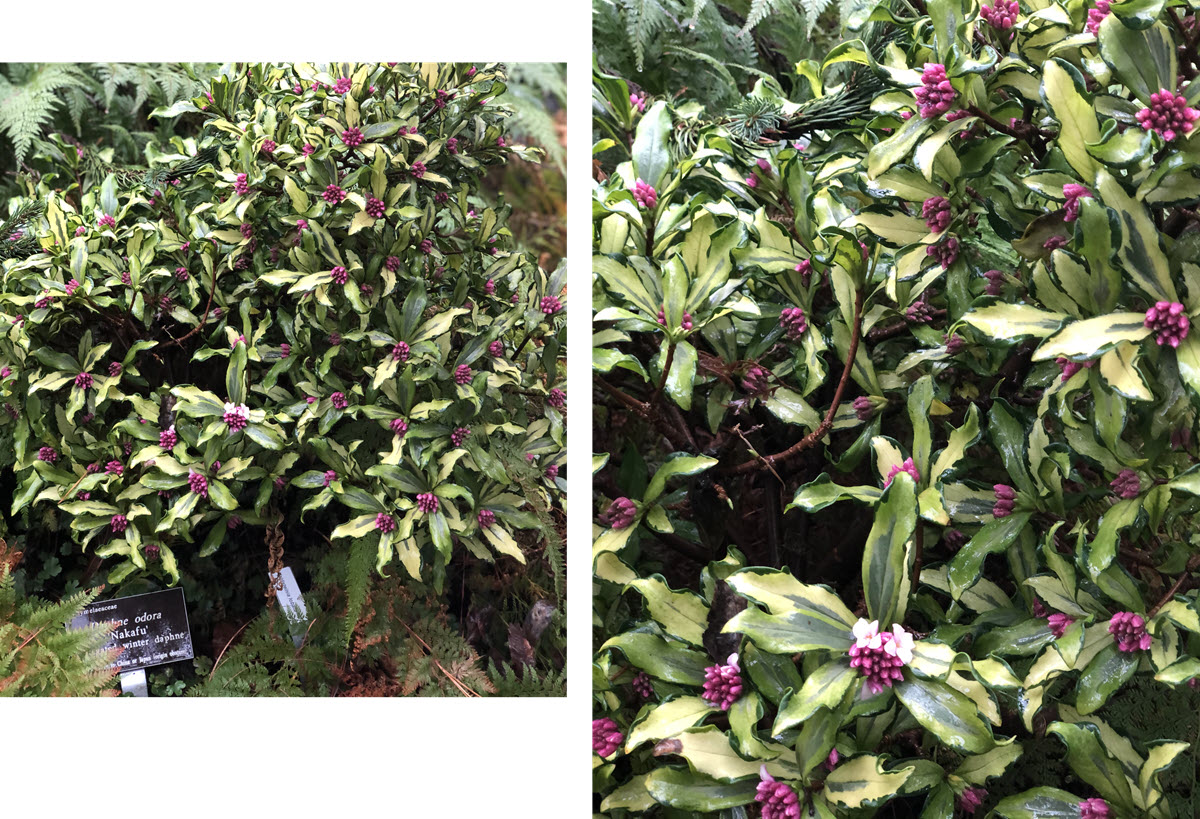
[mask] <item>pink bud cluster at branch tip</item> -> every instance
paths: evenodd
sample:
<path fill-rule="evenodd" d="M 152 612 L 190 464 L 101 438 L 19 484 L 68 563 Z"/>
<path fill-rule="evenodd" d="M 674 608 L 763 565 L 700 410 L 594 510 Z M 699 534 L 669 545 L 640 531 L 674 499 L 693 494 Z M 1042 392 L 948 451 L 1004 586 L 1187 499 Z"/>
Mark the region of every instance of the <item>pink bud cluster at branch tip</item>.
<path fill-rule="evenodd" d="M 1095 7 L 1088 10 L 1086 29 L 1090 34 L 1097 35 L 1099 28 L 1103 21 L 1110 13 L 1110 4 L 1109 0 L 1096 0 Z"/>
<path fill-rule="evenodd" d="M 915 483 L 920 483 L 920 476 L 913 460 L 910 456 L 901 464 L 892 466 L 885 478 L 884 483 L 885 487 L 889 486 L 896 476 L 902 472 L 910 475 Z"/>
<path fill-rule="evenodd" d="M 1067 246 L 1068 240 L 1065 236 L 1059 235 L 1053 235 L 1046 240 L 1043 244 L 1043 248 L 1051 251 L 1061 249 Z"/>
<path fill-rule="evenodd" d="M 849 650 L 851 668 L 858 668 L 866 680 L 866 688 L 871 695 L 877 694 L 903 678 L 901 668 L 912 662 L 914 639 L 902 626 L 894 623 L 892 631 L 880 631 L 878 620 L 870 622 L 861 617 L 852 629 L 855 640 Z"/>
<path fill-rule="evenodd" d="M 53 464 L 58 460 L 59 456 L 57 452 L 54 448 L 47 446 L 42 446 L 38 452 L 38 460 Z"/>
<path fill-rule="evenodd" d="M 629 100 L 632 107 L 640 113 L 644 113 L 647 99 L 646 95 L 635 92 L 630 94 Z"/>
<path fill-rule="evenodd" d="M 933 318 L 932 309 L 923 296 L 912 303 L 906 308 L 905 315 L 906 321 L 913 324 L 926 324 L 932 321 Z"/>
<path fill-rule="evenodd" d="M 477 521 L 480 528 L 491 528 L 495 522 L 495 515 L 493 511 L 488 509 L 483 509 L 478 512 L 477 517 Z"/>
<path fill-rule="evenodd" d="M 1152 307 L 1147 310 L 1144 321 L 1144 326 L 1152 330 L 1155 335 L 1156 343 L 1160 346 L 1165 344 L 1175 348 L 1187 337 L 1190 323 L 1183 304 L 1176 302 L 1159 301 Z"/>
<path fill-rule="evenodd" d="M 488 349 L 489 354 L 493 357 L 502 357 L 504 354 L 504 345 L 502 341 L 498 340 L 494 340 L 489 344 Z"/>
<path fill-rule="evenodd" d="M 377 219 L 383 217 L 386 210 L 386 206 L 383 200 L 378 199 L 373 196 L 368 195 L 365 211 L 371 217 Z"/>
<path fill-rule="evenodd" d="M 600 522 L 610 528 L 619 530 L 627 528 L 632 524 L 636 516 L 637 508 L 633 501 L 626 497 L 620 497 L 613 500 L 605 512 L 600 515 Z"/>
<path fill-rule="evenodd" d="M 118 513 L 112 516 L 110 522 L 110 527 L 113 532 L 119 534 L 125 532 L 128 526 L 128 520 L 126 516 Z"/>
<path fill-rule="evenodd" d="M 995 0 L 994 7 L 985 4 L 981 7 L 980 15 L 992 28 L 1002 31 L 1012 28 L 1019 14 L 1019 6 L 1017 0 Z"/>
<path fill-rule="evenodd" d="M 411 174 L 414 178 L 421 179 L 427 171 L 426 165 L 421 160 L 413 163 L 410 169 Z"/>
<path fill-rule="evenodd" d="M 852 403 L 856 416 L 861 421 L 868 421 L 874 416 L 875 412 L 874 402 L 867 396 L 857 396 Z"/>
<path fill-rule="evenodd" d="M 110 362 L 108 370 L 109 376 L 114 378 L 118 377 L 122 374 L 123 368 L 122 364 L 119 362 Z"/>
<path fill-rule="evenodd" d="M 398 272 L 400 265 L 400 259 L 395 256 L 389 256 L 385 258 L 384 267 L 391 272 Z"/>
<path fill-rule="evenodd" d="M 311 144 L 307 143 L 302 146 L 301 151 L 302 155 L 306 157 L 310 155 L 316 151 L 315 147 Z"/>
<path fill-rule="evenodd" d="M 553 481 L 558 477 L 559 467 L 557 464 L 552 464 L 547 466 L 544 472 L 544 476 L 549 480 Z"/>
<path fill-rule="evenodd" d="M 452 444 L 456 447 L 461 447 L 467 438 L 471 433 L 471 429 L 464 427 L 460 427 L 455 429 L 451 435 Z"/>
<path fill-rule="evenodd" d="M 566 394 L 562 389 L 554 388 L 549 391 L 546 401 L 549 406 L 560 409 L 566 406 Z"/>
<path fill-rule="evenodd" d="M 759 365 L 752 365 L 746 372 L 742 378 L 742 387 L 745 392 L 752 394 L 764 394 L 768 392 L 770 388 L 770 371 Z"/>
<path fill-rule="evenodd" d="M 1091 798 L 1082 801 L 1079 805 L 1079 815 L 1080 819 L 1110 819 L 1111 815 L 1111 810 L 1106 801 L 1100 798 Z"/>
<path fill-rule="evenodd" d="M 602 758 L 607 758 L 619 750 L 624 741 L 624 735 L 619 731 L 615 722 L 608 718 L 593 719 L 593 752 Z"/>
<path fill-rule="evenodd" d="M 396 521 L 392 516 L 382 512 L 377 514 L 375 525 L 376 529 L 385 534 L 395 531 L 396 527 Z"/>
<path fill-rule="evenodd" d="M 959 249 L 959 241 L 955 236 L 949 236 L 939 243 L 935 245 L 930 245 L 926 247 L 926 252 L 928 256 L 934 257 L 943 268 L 949 268 L 957 260 Z"/>
<path fill-rule="evenodd" d="M 344 95 L 350 91 L 352 86 L 352 82 L 350 78 L 346 77 L 342 77 L 336 81 L 333 89 L 336 94 Z"/>
<path fill-rule="evenodd" d="M 940 196 L 934 196 L 923 201 L 922 208 L 922 217 L 931 233 L 939 233 L 945 231 L 949 226 L 953 218 L 952 206 L 947 198 Z"/>
<path fill-rule="evenodd" d="M 448 153 L 452 155 L 458 155 L 458 140 L 454 136 L 446 140 L 445 147 Z"/>
<path fill-rule="evenodd" d="M 780 323 L 783 328 L 788 339 L 794 341 L 799 340 L 808 329 L 808 324 L 803 309 L 799 307 L 791 307 L 782 309 L 780 316 Z"/>
<path fill-rule="evenodd" d="M 110 214 L 103 214 L 98 221 L 98 227 L 102 229 L 115 227 L 115 220 Z"/>
<path fill-rule="evenodd" d="M 1150 95 L 1150 105 L 1135 113 L 1137 120 L 1144 130 L 1157 132 L 1166 142 L 1172 142 L 1178 137 L 1191 132 L 1197 119 L 1200 119 L 1200 110 L 1187 106 L 1187 99 L 1181 94 L 1177 95 L 1165 88 Z"/>
<path fill-rule="evenodd" d="M 190 491 L 203 497 L 208 497 L 208 484 L 207 479 L 204 475 L 193 470 L 189 470 L 189 475 L 188 480 Z"/>
<path fill-rule="evenodd" d="M 90 373 L 82 372 L 77 374 L 74 380 L 75 387 L 81 390 L 88 390 L 93 384 L 93 377 Z"/>
<path fill-rule="evenodd" d="M 472 372 L 469 366 L 464 364 L 457 367 L 454 374 L 454 379 L 455 383 L 463 386 L 470 384 L 473 376 Z"/>
<path fill-rule="evenodd" d="M 323 475 L 323 486 L 328 487 L 334 481 L 338 480 L 338 473 L 334 470 L 327 470 Z"/>
<path fill-rule="evenodd" d="M 993 487 L 996 499 L 993 508 L 993 516 L 999 518 L 1006 517 L 1012 514 L 1015 504 L 1016 493 L 1012 486 L 1001 484 L 995 484 Z"/>
<path fill-rule="evenodd" d="M 760 769 L 760 781 L 756 790 L 755 801 L 761 803 L 761 819 L 798 819 L 801 815 L 801 807 L 797 791 L 785 783 L 776 780 L 767 770 L 767 766 L 763 765 Z"/>
<path fill-rule="evenodd" d="M 342 131 L 341 138 L 344 144 L 352 148 L 356 147 L 364 142 L 364 136 L 361 130 L 356 127 L 352 127 Z"/>
<path fill-rule="evenodd" d="M 334 283 L 340 285 L 345 285 L 348 280 L 348 272 L 344 266 L 334 266 L 330 272 L 331 278 Z"/>
<path fill-rule="evenodd" d="M 395 344 L 391 352 L 391 357 L 402 364 L 408 360 L 410 353 L 410 348 L 408 344 L 402 341 Z"/>
<path fill-rule="evenodd" d="M 428 254 L 432 253 L 434 246 L 433 241 L 427 238 L 422 240 L 419 245 L 419 248 L 423 254 Z"/>
<path fill-rule="evenodd" d="M 391 421 L 389 426 L 395 435 L 402 437 L 408 431 L 408 424 L 403 418 L 396 418 Z"/>
<path fill-rule="evenodd" d="M 811 260 L 805 259 L 798 263 L 795 267 L 795 271 L 800 274 L 803 286 L 807 287 L 810 282 L 813 270 Z"/>
<path fill-rule="evenodd" d="M 635 183 L 631 191 L 636 201 L 641 207 L 649 210 L 657 206 L 657 192 L 653 187 L 639 178 Z"/>
<path fill-rule="evenodd" d="M 340 410 L 345 410 L 348 406 L 348 400 L 346 396 L 343 392 L 338 391 L 333 393 L 330 397 L 331 403 L 333 407 Z"/>
<path fill-rule="evenodd" d="M 234 185 L 234 192 L 238 195 L 244 195 L 248 193 L 250 189 L 248 183 L 248 179 L 247 174 L 243 173 L 237 175 Z"/>
<path fill-rule="evenodd" d="M 736 653 L 729 656 L 726 663 L 710 666 L 705 669 L 705 680 L 702 687 L 701 698 L 724 711 L 728 711 L 731 706 L 742 696 L 743 684 L 738 663 L 738 657 Z"/>
<path fill-rule="evenodd" d="M 1055 638 L 1061 638 L 1068 627 L 1074 623 L 1074 620 L 1067 615 L 1055 612 L 1047 617 L 1048 625 Z"/>
<path fill-rule="evenodd" d="M 546 315 L 552 315 L 562 310 L 562 304 L 558 298 L 551 296 L 541 298 L 540 307 L 541 312 Z"/>
<path fill-rule="evenodd" d="M 334 205 L 340 204 L 345 198 L 345 191 L 335 184 L 330 183 L 322 194 L 322 198 L 328 203 Z"/>
<path fill-rule="evenodd" d="M 925 119 L 935 118 L 949 110 L 956 96 L 955 91 L 947 76 L 945 66 L 939 63 L 926 63 L 921 76 L 922 86 L 916 89 L 915 94 L 916 100 L 920 107 L 919 112 L 921 117 Z"/>
<path fill-rule="evenodd" d="M 273 154 L 277 147 L 277 143 L 270 139 L 264 141 L 261 147 L 261 152 L 269 156 Z"/>
<path fill-rule="evenodd" d="M 643 699 L 651 699 L 654 695 L 654 690 L 652 680 L 646 672 L 638 672 L 632 680 L 631 684 L 634 691 L 637 695 Z"/>
<path fill-rule="evenodd" d="M 949 334 L 944 334 L 943 341 L 947 354 L 952 356 L 957 355 L 966 347 L 966 340 L 961 336 Z"/>
<path fill-rule="evenodd" d="M 1117 496 L 1123 499 L 1131 499 L 1135 498 L 1139 495 L 1141 488 L 1141 483 L 1137 473 L 1127 468 L 1120 471 L 1114 480 L 1110 482 L 1110 487 Z"/>
<path fill-rule="evenodd" d="M 1087 198 L 1093 198 L 1093 194 L 1090 190 L 1083 186 L 1075 183 L 1069 183 L 1063 186 L 1063 193 L 1065 198 L 1064 211 L 1064 221 L 1071 222 L 1077 220 L 1079 213 L 1081 200 Z"/>
<path fill-rule="evenodd" d="M 178 437 L 174 425 L 171 425 L 168 429 L 161 431 L 159 439 L 161 447 L 165 450 L 170 451 L 178 444 Z"/>
<path fill-rule="evenodd" d="M 1068 380 L 1075 374 L 1083 369 L 1094 367 L 1095 361 L 1090 360 L 1082 362 L 1076 362 L 1064 357 L 1057 357 L 1056 364 L 1060 367 L 1062 374 L 1060 380 L 1064 382 Z"/>
<path fill-rule="evenodd" d="M 959 794 L 957 799 L 958 805 L 965 815 L 973 816 L 981 805 L 988 792 L 985 789 L 977 787 L 967 787 Z"/>
<path fill-rule="evenodd" d="M 1144 618 L 1139 614 L 1127 611 L 1123 611 L 1113 615 L 1109 622 L 1108 630 L 1114 636 L 1119 650 L 1123 652 L 1133 652 L 1139 650 L 1148 650 L 1151 645 L 1152 639 L 1147 630 Z"/>
<path fill-rule="evenodd" d="M 420 511 L 427 514 L 435 512 L 439 509 L 439 500 L 437 496 L 431 493 L 422 493 L 417 495 L 417 506 Z"/>
<path fill-rule="evenodd" d="M 1002 294 L 1005 278 L 1004 273 L 998 270 L 993 269 L 987 271 L 983 274 L 987 282 L 985 290 L 986 295 L 993 296 L 998 296 Z"/>

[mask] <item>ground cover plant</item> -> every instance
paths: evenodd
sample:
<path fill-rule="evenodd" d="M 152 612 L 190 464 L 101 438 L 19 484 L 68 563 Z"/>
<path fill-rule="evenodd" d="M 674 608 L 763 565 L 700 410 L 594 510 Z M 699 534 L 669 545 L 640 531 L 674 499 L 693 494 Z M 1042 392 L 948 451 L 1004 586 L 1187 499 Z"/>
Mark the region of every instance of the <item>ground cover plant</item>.
<path fill-rule="evenodd" d="M 1200 397 L 1200 335 L 1190 329 L 1200 309 L 1200 140 L 1196 9 L 1182 2 L 1117 3 L 928 1 L 875 3 L 822 59 L 793 64 L 787 86 L 765 75 L 741 101 L 723 106 L 680 86 L 644 94 L 664 77 L 616 76 L 597 42 L 593 219 L 594 574 L 593 769 L 596 814 L 613 816 L 1133 818 L 1196 815 L 1200 550 L 1192 523 L 1200 503 L 1195 430 Z"/>
<path fill-rule="evenodd" d="M 0 534 L 22 558 L 5 577 L 5 593 L 74 603 L 180 585 L 186 591 L 197 659 L 151 671 L 151 687 L 158 694 L 562 694 L 564 687 L 565 263 L 545 271 L 513 240 L 505 195 L 484 189 L 513 156 L 536 162 L 542 153 L 513 139 L 503 64 L 231 64 L 204 78 L 199 91 L 153 110 L 152 121 L 174 123 L 170 139 L 147 141 L 141 168 L 118 164 L 111 144 L 50 131 L 26 149 L 0 234 L 0 496 Z M 279 614 L 267 572 L 291 566 L 308 598 L 309 620 L 298 627 Z"/>

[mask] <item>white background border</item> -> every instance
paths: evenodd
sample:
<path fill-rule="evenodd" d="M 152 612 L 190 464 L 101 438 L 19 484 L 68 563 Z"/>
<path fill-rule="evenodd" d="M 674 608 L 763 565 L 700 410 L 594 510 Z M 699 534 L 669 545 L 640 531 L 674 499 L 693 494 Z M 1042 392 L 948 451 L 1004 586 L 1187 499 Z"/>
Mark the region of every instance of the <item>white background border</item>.
<path fill-rule="evenodd" d="M 172 815 L 327 817 L 354 819 L 365 809 L 383 816 L 509 817 L 584 817 L 590 815 L 590 522 L 591 381 L 590 372 L 590 3 L 585 0 L 391 2 L 178 4 L 95 0 L 88 2 L 6 4 L 0 59 L 7 61 L 445 60 L 559 61 L 568 63 L 568 233 L 569 479 L 570 478 L 568 699 L 226 700 L 168 699 L 82 701 L 0 700 L 0 770 L 4 770 L 5 814 L 17 817 Z"/>

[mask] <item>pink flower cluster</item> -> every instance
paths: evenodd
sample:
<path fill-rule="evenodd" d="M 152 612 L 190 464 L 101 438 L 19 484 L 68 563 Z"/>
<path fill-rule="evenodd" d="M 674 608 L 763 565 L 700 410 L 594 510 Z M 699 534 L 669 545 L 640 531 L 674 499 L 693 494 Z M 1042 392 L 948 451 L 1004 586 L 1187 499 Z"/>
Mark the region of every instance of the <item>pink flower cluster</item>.
<path fill-rule="evenodd" d="M 387 256 L 384 262 L 384 267 L 391 272 L 397 272 L 400 266 L 400 259 L 395 256 Z"/>
<path fill-rule="evenodd" d="M 118 513 L 112 516 L 110 522 L 110 527 L 113 532 L 119 534 L 125 532 L 128 526 L 128 520 L 126 516 Z"/>
<path fill-rule="evenodd" d="M 866 688 L 872 695 L 880 693 L 883 689 L 902 679 L 901 668 L 912 662 L 914 639 L 902 626 L 894 623 L 892 632 L 880 632 L 878 621 L 870 621 L 860 618 L 852 630 L 856 642 L 849 649 L 851 668 L 858 668 L 866 678 Z"/>
<path fill-rule="evenodd" d="M 919 484 L 920 480 L 920 476 L 912 458 L 908 457 L 902 464 L 892 466 L 885 478 L 884 483 L 885 487 L 889 486 L 896 476 L 903 472 L 909 474 L 912 478 L 914 482 Z"/>
<path fill-rule="evenodd" d="M 190 490 L 194 493 L 204 497 L 208 497 L 208 486 L 207 479 L 204 475 L 193 470 L 189 470 L 189 475 L 188 479 Z"/>
<path fill-rule="evenodd" d="M 1089 33 L 1094 35 L 1098 34 L 1098 30 L 1102 22 L 1110 13 L 1110 0 L 1096 0 L 1095 8 L 1088 10 L 1086 29 Z"/>
<path fill-rule="evenodd" d="M 345 285 L 348 281 L 348 272 L 344 266 L 334 266 L 330 272 L 332 281 L 336 284 L 341 285 Z"/>
<path fill-rule="evenodd" d="M 38 460 L 52 464 L 56 462 L 59 456 L 56 450 L 48 446 L 42 446 L 38 452 Z"/>
<path fill-rule="evenodd" d="M 224 403 L 224 409 L 223 420 L 228 426 L 230 430 L 235 432 L 243 429 L 248 425 L 249 411 L 248 406 L 242 404 Z"/>
<path fill-rule="evenodd" d="M 566 395 L 564 391 L 557 388 L 552 388 L 549 393 L 545 402 L 552 407 L 561 409 L 566 403 Z"/>
<path fill-rule="evenodd" d="M 451 441 L 454 447 L 461 447 L 467 438 L 471 433 L 471 429 L 464 427 L 460 427 L 455 429 L 451 436 Z"/>
<path fill-rule="evenodd" d="M 402 437 L 408 431 L 408 426 L 405 420 L 401 418 L 395 418 L 390 423 L 390 428 L 395 435 Z"/>
<path fill-rule="evenodd" d="M 789 340 L 796 341 L 801 338 L 808 328 L 808 324 L 803 309 L 799 307 L 792 307 L 782 309 L 780 316 L 780 324 L 784 328 L 786 336 Z"/>
<path fill-rule="evenodd" d="M 346 409 L 348 406 L 348 400 L 346 396 L 343 392 L 338 391 L 333 393 L 330 398 L 332 406 L 337 409 L 342 410 Z"/>
<path fill-rule="evenodd" d="M 419 179 L 423 177 L 427 171 L 427 167 L 423 162 L 417 161 L 412 164 L 410 170 L 413 177 Z"/>
<path fill-rule="evenodd" d="M 1086 198 L 1093 198 L 1092 192 L 1084 186 L 1073 183 L 1069 183 L 1063 186 L 1063 193 L 1066 199 L 1064 206 L 1064 220 L 1068 222 L 1075 221 L 1078 217 L 1080 209 L 1080 200 Z"/>
<path fill-rule="evenodd" d="M 77 374 L 74 380 L 75 387 L 82 390 L 88 390 L 93 384 L 93 378 L 90 373 L 82 372 Z"/>
<path fill-rule="evenodd" d="M 445 146 L 449 154 L 454 155 L 458 155 L 458 140 L 454 136 L 446 140 Z"/>
<path fill-rule="evenodd" d="M 1111 815 L 1110 808 L 1106 801 L 1100 798 L 1091 798 L 1082 801 L 1079 805 L 1079 815 L 1080 819 L 1110 819 Z"/>
<path fill-rule="evenodd" d="M 1108 630 L 1113 635 L 1117 642 L 1118 649 L 1123 652 L 1131 652 L 1139 650 L 1148 650 L 1151 645 L 1152 639 L 1147 630 L 1144 618 L 1140 615 L 1133 612 L 1125 611 L 1114 614 L 1110 620 Z"/>
<path fill-rule="evenodd" d="M 277 147 L 277 143 L 270 139 L 264 141 L 261 147 L 261 152 L 269 156 L 273 154 Z"/>
<path fill-rule="evenodd" d="M 1001 295 L 1005 280 L 1004 274 L 998 270 L 993 269 L 987 271 L 983 274 L 988 283 L 985 289 L 986 295 L 995 296 Z"/>
<path fill-rule="evenodd" d="M 346 77 L 342 77 L 336 81 L 333 89 L 336 94 L 346 94 L 351 90 L 352 82 L 350 78 Z"/>
<path fill-rule="evenodd" d="M 947 76 L 945 66 L 939 63 L 926 63 L 921 76 L 922 86 L 916 89 L 915 94 L 916 100 L 920 107 L 919 112 L 921 117 L 925 119 L 935 118 L 949 110 L 956 96 L 955 91 Z"/>
<path fill-rule="evenodd" d="M 801 814 L 801 809 L 798 792 L 785 783 L 778 781 L 767 772 L 767 768 L 764 764 L 760 770 L 760 782 L 757 786 L 755 800 L 761 803 L 761 819 L 798 819 Z"/>
<path fill-rule="evenodd" d="M 1006 30 L 1011 28 L 1019 15 L 1019 6 L 1017 0 L 995 0 L 995 6 L 991 7 L 984 3 L 979 14 L 992 28 L 999 30 Z"/>
<path fill-rule="evenodd" d="M 488 509 L 478 511 L 477 518 L 478 525 L 482 528 L 489 528 L 493 526 L 495 522 L 495 515 L 493 511 Z"/>
<path fill-rule="evenodd" d="M 432 493 L 422 493 L 417 495 L 417 508 L 422 512 L 429 514 L 437 511 L 439 507 L 439 500 L 437 496 Z"/>
<path fill-rule="evenodd" d="M 488 349 L 490 355 L 498 358 L 504 356 L 504 345 L 502 341 L 498 340 L 494 340 L 489 344 Z"/>
<path fill-rule="evenodd" d="M 1147 310 L 1144 321 L 1144 326 L 1152 330 L 1155 335 L 1156 343 L 1160 346 L 1166 344 L 1175 349 L 1187 337 L 1190 325 L 1189 319 L 1184 312 L 1185 308 L 1183 304 L 1176 302 L 1159 301 L 1152 307 Z"/>
<path fill-rule="evenodd" d="M 428 254 L 432 253 L 434 246 L 432 239 L 424 239 L 419 243 L 419 248 L 423 254 Z"/>
<path fill-rule="evenodd" d="M 742 379 L 742 387 L 745 392 L 752 394 L 763 394 L 769 391 L 770 387 L 770 380 L 771 373 L 766 369 L 758 365 L 752 365 L 746 372 Z"/>
<path fill-rule="evenodd" d="M 1055 638 L 1061 638 L 1068 627 L 1074 623 L 1074 620 L 1067 615 L 1058 612 L 1048 615 L 1048 625 Z"/>
<path fill-rule="evenodd" d="M 967 787 L 959 794 L 957 799 L 958 805 L 965 814 L 972 817 L 982 805 L 987 793 L 986 789 L 976 787 Z M 1013 6 L 1017 5 L 1014 1 Z"/>
<path fill-rule="evenodd" d="M 961 352 L 966 347 L 966 341 L 963 337 L 956 335 L 944 334 L 944 344 L 948 355 L 954 356 Z"/>
<path fill-rule="evenodd" d="M 607 718 L 593 719 L 593 751 L 603 759 L 617 752 L 624 741 L 624 737 L 613 720 Z"/>
<path fill-rule="evenodd" d="M 795 267 L 795 271 L 800 274 L 803 285 L 807 287 L 810 282 L 813 270 L 811 260 L 805 259 L 798 263 Z"/>
<path fill-rule="evenodd" d="M 1167 142 L 1175 141 L 1176 137 L 1191 132 L 1197 119 L 1200 119 L 1200 110 L 1188 107 L 1186 98 L 1182 95 L 1177 95 L 1165 88 L 1150 95 L 1151 105 L 1137 112 L 1136 117 L 1143 129 L 1156 132 Z"/>
<path fill-rule="evenodd" d="M 1061 379 L 1064 383 L 1076 373 L 1085 368 L 1092 368 L 1096 362 L 1091 360 L 1082 362 L 1076 362 L 1064 357 L 1058 357 L 1055 362 L 1060 368 L 1062 372 Z"/>
<path fill-rule="evenodd" d="M 600 515 L 599 519 L 602 524 L 618 530 L 628 528 L 633 522 L 636 516 L 637 508 L 633 501 L 626 497 L 618 497 L 612 501 L 606 511 Z"/>
<path fill-rule="evenodd" d="M 244 195 L 248 193 L 250 189 L 248 183 L 248 179 L 247 174 L 243 173 L 237 175 L 234 187 L 235 194 L 240 195 Z"/>
<path fill-rule="evenodd" d="M 178 437 L 174 425 L 160 432 L 160 447 L 168 451 L 173 449 L 178 444 Z"/>
<path fill-rule="evenodd" d="M 1123 499 L 1130 499 L 1135 498 L 1139 495 L 1141 487 L 1140 480 L 1136 472 L 1127 468 L 1120 471 L 1114 480 L 1110 482 L 1110 487 L 1117 496 Z"/>
<path fill-rule="evenodd" d="M 102 229 L 115 227 L 115 220 L 110 214 L 103 214 L 98 221 L 98 227 Z"/>
<path fill-rule="evenodd" d="M 943 268 L 949 268 L 957 260 L 959 249 L 959 242 L 956 237 L 950 236 L 939 244 L 927 246 L 926 251 L 927 255 L 935 258 Z"/>
<path fill-rule="evenodd" d="M 932 309 L 923 296 L 915 301 L 906 308 L 905 315 L 906 321 L 913 324 L 926 324 L 932 321 L 933 317 Z"/>
<path fill-rule="evenodd" d="M 640 113 L 644 113 L 647 99 L 646 95 L 634 92 L 630 94 L 629 100 L 632 107 L 636 109 Z"/>
<path fill-rule="evenodd" d="M 655 208 L 657 201 L 657 192 L 653 187 L 639 178 L 635 183 L 631 191 L 635 199 L 641 207 L 649 210 Z"/>
<path fill-rule="evenodd" d="M 334 205 L 340 204 L 346 196 L 345 191 L 335 184 L 330 183 L 322 194 L 322 198 L 328 203 Z"/>
<path fill-rule="evenodd" d="M 346 129 L 342 132 L 341 137 L 343 143 L 352 148 L 356 147 L 364 142 L 364 137 L 362 131 L 356 127 Z"/>
<path fill-rule="evenodd" d="M 73 278 L 66 284 L 66 294 L 71 297 L 80 285 L 80 282 Z"/>
<path fill-rule="evenodd" d="M 995 494 L 996 500 L 993 507 L 993 516 L 999 518 L 1006 517 L 1012 514 L 1015 504 L 1016 493 L 1013 487 L 1003 484 L 995 484 L 993 488 Z"/>
<path fill-rule="evenodd" d="M 469 366 L 464 364 L 457 367 L 454 374 L 454 380 L 456 384 L 463 385 L 467 385 L 471 383 L 472 377 L 472 372 Z"/>
<path fill-rule="evenodd" d="M 730 655 L 725 665 L 719 664 L 707 667 L 705 671 L 705 681 L 702 688 L 701 698 L 726 712 L 742 695 L 743 687 L 737 653 Z"/>
<path fill-rule="evenodd" d="M 120 376 L 123 370 L 122 363 L 114 361 L 110 363 L 108 370 L 109 376 L 115 378 Z"/>
<path fill-rule="evenodd" d="M 551 296 L 546 296 L 541 299 L 540 308 L 542 313 L 546 315 L 552 315 L 562 310 L 562 304 L 558 298 Z"/>
<path fill-rule="evenodd" d="M 953 212 L 949 200 L 941 195 L 925 199 L 922 206 L 922 217 L 931 233 L 939 233 L 945 231 L 949 226 L 953 217 Z"/>
<path fill-rule="evenodd" d="M 367 201 L 365 212 L 373 218 L 381 218 L 384 214 L 386 210 L 386 204 L 381 200 L 369 195 Z"/>
<path fill-rule="evenodd" d="M 393 348 L 391 353 L 391 357 L 402 364 L 408 360 L 410 353 L 410 348 L 408 344 L 402 341 L 396 343 Z"/>
<path fill-rule="evenodd" d="M 874 405 L 870 398 L 866 396 L 857 396 L 852 403 L 857 418 L 861 421 L 868 421 L 874 414 Z"/>
<path fill-rule="evenodd" d="M 382 512 L 377 514 L 375 525 L 376 529 L 385 534 L 395 531 L 396 527 L 396 521 L 392 516 Z"/>

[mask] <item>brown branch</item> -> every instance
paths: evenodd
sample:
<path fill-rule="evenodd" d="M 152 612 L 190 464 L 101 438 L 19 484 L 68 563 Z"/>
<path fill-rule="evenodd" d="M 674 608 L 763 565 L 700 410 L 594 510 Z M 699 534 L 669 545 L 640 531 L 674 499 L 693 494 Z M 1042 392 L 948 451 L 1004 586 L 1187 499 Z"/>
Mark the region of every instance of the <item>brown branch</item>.
<path fill-rule="evenodd" d="M 213 297 L 216 288 L 215 285 L 217 274 L 215 264 L 214 266 L 208 301 L 204 313 L 200 320 L 200 323 L 188 333 L 178 339 L 172 338 L 170 342 L 164 344 L 164 347 L 168 347 L 173 344 L 180 345 L 186 340 L 200 331 L 202 327 L 206 324 L 210 315 Z"/>
<path fill-rule="evenodd" d="M 1171 600 L 1182 589 L 1185 584 L 1191 580 L 1191 573 L 1200 568 L 1200 555 L 1193 555 L 1189 560 L 1184 571 L 1171 587 L 1147 614 L 1147 619 L 1153 618 L 1163 606 Z"/>
<path fill-rule="evenodd" d="M 732 474 L 745 474 L 756 469 L 772 469 L 776 463 L 790 459 L 815 444 L 829 432 L 852 371 L 860 341 L 864 298 L 864 290 L 857 290 L 854 312 L 854 320 L 848 353 L 842 375 L 825 418 L 817 428 L 791 447 L 775 455 L 764 456 L 756 455 L 753 459 L 743 462 L 731 470 Z"/>
<path fill-rule="evenodd" d="M 621 390 L 610 384 L 598 375 L 594 376 L 594 382 L 600 386 L 607 392 L 636 413 L 643 418 L 647 418 L 649 414 L 648 406 L 645 404 L 633 398 Z"/>

